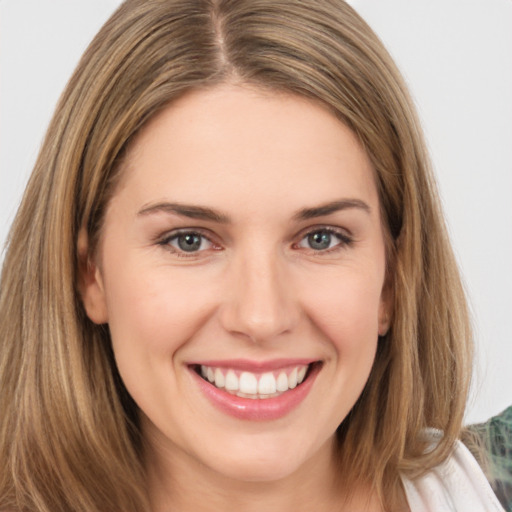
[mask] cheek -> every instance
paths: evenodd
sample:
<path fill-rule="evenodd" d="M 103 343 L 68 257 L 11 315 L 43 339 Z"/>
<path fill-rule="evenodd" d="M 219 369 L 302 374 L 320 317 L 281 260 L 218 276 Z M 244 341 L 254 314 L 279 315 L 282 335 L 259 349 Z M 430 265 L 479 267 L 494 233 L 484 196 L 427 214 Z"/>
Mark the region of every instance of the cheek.
<path fill-rule="evenodd" d="M 138 352 L 149 351 L 159 355 L 170 355 L 189 339 L 211 315 L 215 295 L 211 289 L 205 286 L 204 278 L 192 279 L 180 272 L 174 273 L 168 268 L 153 268 L 144 270 L 140 267 L 134 271 L 119 267 L 111 269 L 110 279 L 106 284 L 109 325 L 115 350 L 121 351 L 125 348 Z"/>
<path fill-rule="evenodd" d="M 352 269 L 339 269 L 330 275 L 326 275 L 321 281 L 317 281 L 312 285 L 304 283 L 304 308 L 315 325 L 322 331 L 325 336 L 338 350 L 342 350 L 347 354 L 351 351 L 359 352 L 366 344 L 371 351 L 378 338 L 378 323 L 381 300 L 381 294 L 382 280 L 378 272 L 356 271 Z"/>
<path fill-rule="evenodd" d="M 214 292 L 204 285 L 204 276 L 200 287 L 198 281 L 164 266 L 145 267 L 139 264 L 125 264 L 120 262 L 110 267 L 106 284 L 109 329 L 116 362 L 122 379 L 128 391 L 140 408 L 153 418 L 160 418 L 162 423 L 172 422 L 170 418 L 161 419 L 165 411 L 171 410 L 170 402 L 180 384 L 176 377 L 180 364 L 180 350 L 209 319 L 214 309 Z M 169 404 L 168 408 L 162 409 L 162 404 Z"/>

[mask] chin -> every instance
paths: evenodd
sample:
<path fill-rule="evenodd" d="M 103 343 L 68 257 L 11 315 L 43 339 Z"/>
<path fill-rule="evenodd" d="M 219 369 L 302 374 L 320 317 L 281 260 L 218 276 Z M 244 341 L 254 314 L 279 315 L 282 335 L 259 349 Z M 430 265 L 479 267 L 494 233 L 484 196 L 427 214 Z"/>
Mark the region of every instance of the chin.
<path fill-rule="evenodd" d="M 227 478 L 241 482 L 252 483 L 271 483 L 283 480 L 295 473 L 302 466 L 299 461 L 284 460 L 281 456 L 279 461 L 276 457 L 270 457 L 267 459 L 259 459 L 257 460 L 244 458 L 244 459 L 231 460 L 221 467 L 213 468 L 218 472 L 224 474 Z"/>
<path fill-rule="evenodd" d="M 243 443 L 237 443 L 217 454 L 210 453 L 208 458 L 211 462 L 209 466 L 213 471 L 226 477 L 240 482 L 267 483 L 276 482 L 284 479 L 311 466 L 311 453 L 319 454 L 325 451 L 320 448 L 313 446 L 306 450 L 304 441 L 300 435 L 292 434 L 284 439 L 280 436 L 271 440 L 268 436 L 258 439 L 257 435 Z M 203 457 L 203 463 L 207 462 Z"/>

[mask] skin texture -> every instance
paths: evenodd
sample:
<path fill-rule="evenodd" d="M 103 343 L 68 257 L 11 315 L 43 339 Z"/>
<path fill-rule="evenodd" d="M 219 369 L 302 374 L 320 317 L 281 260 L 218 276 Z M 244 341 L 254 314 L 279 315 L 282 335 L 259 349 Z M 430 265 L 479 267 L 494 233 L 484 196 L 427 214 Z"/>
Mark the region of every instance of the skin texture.
<path fill-rule="evenodd" d="M 385 250 L 377 194 L 370 162 L 352 132 L 324 108 L 302 98 L 239 85 L 224 85 L 189 93 L 163 111 L 145 127 L 128 152 L 121 182 L 108 208 L 97 254 L 84 278 L 83 297 L 88 316 L 97 323 L 109 323 L 115 356 L 123 381 L 141 410 L 143 433 L 148 442 L 147 461 L 151 496 L 155 511 L 176 510 L 281 510 L 338 510 L 345 493 L 334 464 L 335 430 L 355 403 L 367 381 L 380 335 L 388 329 L 389 300 L 385 285 Z M 306 358 L 323 363 L 308 396 L 286 416 L 270 421 L 247 421 L 224 414 L 204 397 L 189 366 L 191 361 L 236 359 L 261 362 L 284 358 Z M 222 219 L 198 219 L 157 207 L 164 203 L 177 203 L 214 209 Z M 308 219 L 295 217 L 298 211 L 342 200 L 357 200 L 356 205 Z M 177 229 L 201 234 L 199 250 L 185 253 L 178 246 Z M 351 510 L 376 510 L 371 495 L 362 490 L 354 496 Z M 340 234 L 327 233 L 329 249 L 312 248 L 310 235 L 327 228 Z"/>

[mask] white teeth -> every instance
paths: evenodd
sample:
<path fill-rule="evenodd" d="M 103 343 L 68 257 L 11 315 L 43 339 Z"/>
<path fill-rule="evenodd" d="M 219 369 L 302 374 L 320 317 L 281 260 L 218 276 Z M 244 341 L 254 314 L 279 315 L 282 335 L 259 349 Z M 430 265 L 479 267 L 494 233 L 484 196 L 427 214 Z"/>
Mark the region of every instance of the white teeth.
<path fill-rule="evenodd" d="M 304 381 L 308 368 L 305 364 L 292 368 L 289 374 L 284 370 L 278 372 L 268 372 L 261 374 L 256 374 L 245 371 L 237 375 L 237 371 L 230 369 L 226 371 L 220 368 L 201 365 L 200 370 L 202 377 L 220 389 L 224 388 L 228 391 L 239 396 L 246 398 L 270 398 L 278 395 L 296 387 Z"/>
<path fill-rule="evenodd" d="M 297 368 L 294 368 L 290 374 L 288 378 L 288 385 L 290 389 L 294 389 L 297 385 Z"/>
<path fill-rule="evenodd" d="M 276 380 L 273 374 L 269 372 L 262 375 L 259 380 L 258 385 L 258 393 L 263 395 L 267 395 L 272 394 L 276 392 Z"/>
<path fill-rule="evenodd" d="M 258 382 L 256 377 L 254 374 L 247 372 L 243 372 L 240 376 L 239 384 L 239 388 L 240 392 L 248 394 L 256 394 L 258 389 Z"/>
<path fill-rule="evenodd" d="M 237 396 L 244 398 L 257 399 L 259 398 L 258 395 L 254 394 L 248 394 L 240 392 L 237 392 L 236 395 Z"/>
<path fill-rule="evenodd" d="M 218 367 L 215 371 L 215 386 L 218 388 L 223 388 L 225 385 L 225 378 L 222 372 Z"/>
<path fill-rule="evenodd" d="M 289 389 L 288 384 L 288 378 L 285 372 L 281 372 L 278 377 L 277 381 L 276 386 L 277 391 L 282 392 L 286 391 Z"/>
<path fill-rule="evenodd" d="M 226 375 L 225 382 L 225 386 L 226 390 L 231 391 L 238 391 L 239 387 L 238 379 L 234 371 L 230 370 L 229 370 Z"/>

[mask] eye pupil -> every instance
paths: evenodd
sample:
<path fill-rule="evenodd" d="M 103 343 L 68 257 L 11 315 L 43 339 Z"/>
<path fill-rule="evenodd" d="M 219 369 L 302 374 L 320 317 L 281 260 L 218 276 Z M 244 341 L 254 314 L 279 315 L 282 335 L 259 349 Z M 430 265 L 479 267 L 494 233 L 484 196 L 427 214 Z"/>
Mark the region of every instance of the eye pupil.
<path fill-rule="evenodd" d="M 311 248 L 317 250 L 324 250 L 329 248 L 331 244 L 331 234 L 327 232 L 323 231 L 319 231 L 311 234 L 308 237 L 308 242 Z"/>
<path fill-rule="evenodd" d="M 178 245 L 180 249 L 187 252 L 191 252 L 195 251 L 199 249 L 201 245 L 201 236 L 197 234 L 193 233 L 185 234 L 179 236 L 177 240 L 178 241 Z"/>

